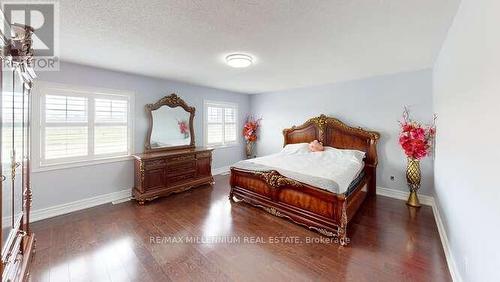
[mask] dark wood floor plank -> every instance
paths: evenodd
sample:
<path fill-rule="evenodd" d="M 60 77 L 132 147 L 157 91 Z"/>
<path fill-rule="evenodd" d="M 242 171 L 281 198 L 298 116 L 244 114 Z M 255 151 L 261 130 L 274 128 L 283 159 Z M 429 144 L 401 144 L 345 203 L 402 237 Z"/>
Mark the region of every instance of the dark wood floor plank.
<path fill-rule="evenodd" d="M 451 281 L 431 208 L 425 206 L 418 210 L 410 209 L 401 201 L 383 197 L 369 198 L 348 226 L 351 243 L 348 247 L 341 247 L 334 243 L 325 243 L 325 237 L 283 219 L 272 216 L 257 208 L 241 203 L 231 203 L 227 197 L 229 189 L 228 176 L 217 176 L 215 187 L 206 186 L 154 201 L 144 206 L 138 206 L 134 201 L 113 205 L 109 204 L 34 223 L 32 228 L 37 235 L 37 251 L 31 271 L 32 281 L 266 281 Z M 234 241 L 196 243 L 178 242 L 171 238 L 195 240 L 221 238 Z M 248 241 L 261 237 L 262 242 L 252 243 Z M 270 243 L 281 239 L 289 239 L 278 243 Z"/>

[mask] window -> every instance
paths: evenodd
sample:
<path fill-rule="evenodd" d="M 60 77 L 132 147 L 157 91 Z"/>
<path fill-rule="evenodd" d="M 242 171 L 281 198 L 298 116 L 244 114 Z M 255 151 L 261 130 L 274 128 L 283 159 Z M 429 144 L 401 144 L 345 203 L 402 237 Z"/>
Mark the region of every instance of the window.
<path fill-rule="evenodd" d="M 205 145 L 210 146 L 226 146 L 233 145 L 238 143 L 238 125 L 237 121 L 238 117 L 238 109 L 236 104 L 220 102 L 205 101 L 204 112 L 204 121 Z"/>
<path fill-rule="evenodd" d="M 126 92 L 107 90 L 102 90 L 41 83 L 34 102 L 39 110 L 39 114 L 33 116 L 39 116 L 40 131 L 36 134 L 39 138 L 39 148 L 34 148 L 35 154 L 40 159 L 35 159 L 40 167 L 62 164 L 86 162 L 129 156 L 132 152 L 132 140 L 133 128 L 132 124 L 133 94 Z"/>

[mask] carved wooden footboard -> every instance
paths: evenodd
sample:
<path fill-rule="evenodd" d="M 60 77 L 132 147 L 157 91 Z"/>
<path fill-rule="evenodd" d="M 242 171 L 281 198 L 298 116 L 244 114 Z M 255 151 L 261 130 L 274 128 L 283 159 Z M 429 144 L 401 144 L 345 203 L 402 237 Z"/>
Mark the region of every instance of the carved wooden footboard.
<path fill-rule="evenodd" d="M 288 219 L 327 236 L 335 237 L 341 245 L 347 245 L 350 241 L 347 235 L 347 225 L 368 195 L 375 195 L 377 157 L 376 144 L 379 137 L 378 133 L 348 126 L 336 119 L 322 115 L 307 121 L 304 125 L 283 130 L 285 144 L 310 142 L 316 139 L 320 141 L 325 145 L 343 149 L 354 149 L 366 152 L 364 174 L 363 178 L 346 194 L 336 194 L 286 177 L 273 170 L 263 172 L 248 170 L 232 167 L 230 182 L 231 188 L 229 197 L 231 201 L 240 200 L 263 209 L 271 214 Z"/>
<path fill-rule="evenodd" d="M 314 187 L 280 175 L 277 171 L 257 172 L 244 170 L 232 167 L 231 172 L 231 177 L 230 181 L 231 187 L 229 198 L 233 201 L 236 199 L 261 208 L 273 215 L 285 218 L 302 225 L 323 235 L 337 238 L 340 245 L 346 245 L 350 242 L 347 233 L 347 224 L 368 194 L 368 187 L 369 179 L 365 177 L 360 182 L 351 192 L 349 196 L 339 195 Z"/>

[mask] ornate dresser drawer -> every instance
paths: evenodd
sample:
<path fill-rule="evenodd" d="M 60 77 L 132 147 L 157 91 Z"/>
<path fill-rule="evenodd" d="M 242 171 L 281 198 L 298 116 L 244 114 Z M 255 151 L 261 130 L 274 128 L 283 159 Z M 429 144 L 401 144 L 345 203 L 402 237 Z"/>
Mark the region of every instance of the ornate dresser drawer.
<path fill-rule="evenodd" d="M 196 158 L 198 159 L 203 158 L 211 157 L 211 152 L 204 152 L 196 154 Z"/>
<path fill-rule="evenodd" d="M 166 163 L 167 162 L 163 159 L 155 159 L 157 160 L 152 160 L 144 161 L 144 165 L 145 169 L 153 169 L 158 168 L 165 167 Z"/>
<path fill-rule="evenodd" d="M 191 160 L 193 161 L 187 161 L 171 163 L 168 163 L 167 168 L 167 174 L 170 175 L 178 175 L 188 173 L 186 172 L 196 171 L 196 160 Z"/>
<path fill-rule="evenodd" d="M 181 174 L 173 175 L 168 177 L 169 186 L 171 186 L 178 183 L 188 181 L 196 177 L 195 175 L 195 171 L 191 171 L 189 172 L 185 172 Z"/>
<path fill-rule="evenodd" d="M 193 153 L 194 154 L 190 154 L 178 156 L 174 156 L 167 158 L 168 162 L 173 162 L 190 161 L 194 161 L 195 159 L 195 154 Z"/>
<path fill-rule="evenodd" d="M 212 150 L 203 148 L 194 148 L 175 151 L 170 151 L 140 154 L 135 156 L 135 183 L 132 193 L 134 198 L 141 204 L 147 201 L 174 193 L 182 192 L 195 187 L 213 183 L 213 178 L 211 174 L 211 168 Z"/>

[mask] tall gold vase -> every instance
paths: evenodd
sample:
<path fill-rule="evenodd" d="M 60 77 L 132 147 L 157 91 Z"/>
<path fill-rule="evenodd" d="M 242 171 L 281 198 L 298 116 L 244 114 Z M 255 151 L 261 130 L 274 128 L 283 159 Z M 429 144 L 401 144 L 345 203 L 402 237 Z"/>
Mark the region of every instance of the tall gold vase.
<path fill-rule="evenodd" d="M 410 189 L 410 194 L 408 200 L 406 204 L 412 207 L 419 207 L 421 206 L 418 199 L 417 192 L 420 187 L 421 178 L 420 161 L 412 158 L 408 158 L 408 161 L 406 171 L 406 175 L 407 183 Z"/>

